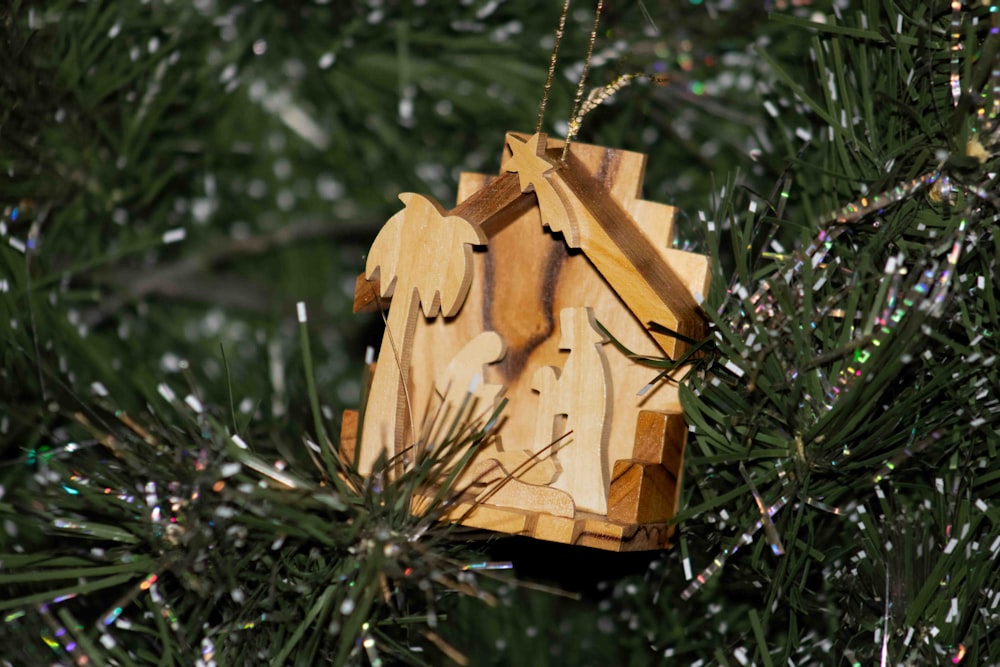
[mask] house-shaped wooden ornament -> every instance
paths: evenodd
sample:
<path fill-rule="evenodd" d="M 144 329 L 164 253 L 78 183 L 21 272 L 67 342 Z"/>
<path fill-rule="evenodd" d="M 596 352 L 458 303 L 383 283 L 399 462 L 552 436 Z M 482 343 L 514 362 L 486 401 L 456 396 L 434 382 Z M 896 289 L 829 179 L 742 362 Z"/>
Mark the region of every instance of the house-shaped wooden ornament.
<path fill-rule="evenodd" d="M 370 387 L 362 425 L 353 411 L 346 412 L 341 445 L 367 475 L 381 453 L 418 452 L 410 446 L 419 439 L 434 442 L 429 423 L 457 410 L 471 390 L 481 414 L 488 414 L 502 396 L 508 401 L 492 437 L 475 457 L 457 486 L 466 492 L 452 507 L 449 518 L 470 526 L 617 551 L 653 549 L 667 546 L 677 502 L 686 434 L 676 384 L 661 382 L 648 386 L 657 371 L 626 356 L 600 329 L 637 355 L 677 358 L 686 348 L 678 338 L 648 328 L 652 322 L 695 339 L 703 335 L 704 319 L 698 305 L 709 284 L 708 258 L 671 248 L 674 208 L 640 199 L 646 156 L 574 142 L 562 161 L 562 141 L 508 132 L 500 175 L 461 174 L 457 207 L 447 212 L 431 199 L 417 194 L 400 195 L 406 207 L 390 219 L 374 242 L 355 294 L 355 311 L 388 307 L 387 330 Z"/>

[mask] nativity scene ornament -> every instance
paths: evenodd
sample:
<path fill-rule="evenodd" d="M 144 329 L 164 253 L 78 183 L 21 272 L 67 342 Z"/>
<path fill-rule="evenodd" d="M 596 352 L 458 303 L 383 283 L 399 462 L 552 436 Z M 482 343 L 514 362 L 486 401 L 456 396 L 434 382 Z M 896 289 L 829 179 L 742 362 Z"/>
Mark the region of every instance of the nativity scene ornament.
<path fill-rule="evenodd" d="M 698 305 L 709 286 L 708 257 L 671 248 L 674 208 L 639 198 L 646 158 L 641 154 L 589 145 L 550 140 L 543 134 L 507 133 L 500 175 L 461 174 L 457 206 L 449 212 L 423 194 L 401 194 L 405 207 L 388 221 L 373 243 L 355 293 L 355 311 L 388 308 L 386 330 L 360 424 L 357 411 L 346 411 L 340 446 L 367 476 L 384 454 L 395 466 L 412 465 L 423 444 L 433 444 L 435 425 L 472 403 L 476 414 L 491 415 L 502 399 L 508 401 L 499 419 L 452 488 L 462 490 L 446 518 L 470 526 L 617 551 L 667 547 L 676 510 L 687 429 L 683 421 L 676 383 L 649 383 L 655 372 L 624 353 L 622 347 L 642 356 L 677 358 L 687 350 L 684 340 L 703 336 L 704 317 Z M 664 334 L 664 328 L 680 333 L 684 338 Z"/>

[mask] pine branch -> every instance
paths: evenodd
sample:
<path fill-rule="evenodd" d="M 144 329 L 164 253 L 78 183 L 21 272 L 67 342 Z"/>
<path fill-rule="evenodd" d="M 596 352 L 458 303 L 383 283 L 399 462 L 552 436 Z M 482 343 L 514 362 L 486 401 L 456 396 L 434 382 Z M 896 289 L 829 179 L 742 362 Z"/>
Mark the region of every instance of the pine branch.
<path fill-rule="evenodd" d="M 235 307 L 255 312 L 268 312 L 269 308 L 263 286 L 251 290 L 245 279 L 233 276 L 228 280 L 221 280 L 218 272 L 222 266 L 246 258 L 265 254 L 274 250 L 315 240 L 333 240 L 348 243 L 356 243 L 368 237 L 377 225 L 361 222 L 331 224 L 314 220 L 306 220 L 247 238 L 225 239 L 221 244 L 211 244 L 201 252 L 187 255 L 172 263 L 162 265 L 150 270 L 119 268 L 98 273 L 92 277 L 96 285 L 110 288 L 115 294 L 104 298 L 99 305 L 88 313 L 84 318 L 89 326 L 96 326 L 116 314 L 128 304 L 153 296 L 176 299 L 193 300 L 211 305 Z"/>

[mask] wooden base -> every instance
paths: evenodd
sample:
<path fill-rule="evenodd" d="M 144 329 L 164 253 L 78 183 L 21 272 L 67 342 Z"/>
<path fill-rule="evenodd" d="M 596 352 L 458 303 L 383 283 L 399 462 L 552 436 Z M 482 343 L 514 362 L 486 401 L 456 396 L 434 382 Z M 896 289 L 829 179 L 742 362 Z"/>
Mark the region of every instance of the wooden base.
<path fill-rule="evenodd" d="M 577 510 L 574 518 L 567 518 L 480 503 L 470 497 L 458 500 L 442 518 L 447 521 L 458 522 L 465 526 L 566 544 L 589 547 L 616 552 L 646 551 L 669 548 L 674 527 L 666 522 L 643 524 L 626 524 L 613 522 L 602 516 Z M 412 503 L 413 511 L 419 514 L 426 509 L 429 497 L 416 497 Z"/>
<path fill-rule="evenodd" d="M 575 509 L 571 517 L 495 505 L 477 500 L 477 491 L 464 494 L 454 502 L 441 520 L 460 523 L 465 526 L 566 544 L 584 546 L 617 552 L 645 551 L 669 548 L 674 527 L 667 519 L 674 515 L 677 490 L 676 481 L 683 451 L 681 445 L 681 456 L 676 461 L 677 468 L 670 470 L 658 464 L 632 460 L 615 462 L 616 479 L 612 481 L 610 517 Z M 343 414 L 340 452 L 342 459 L 349 463 L 354 455 L 358 424 L 358 411 L 346 409 Z M 426 495 L 415 496 L 411 503 L 412 512 L 419 515 L 426 511 L 434 494 L 429 490 Z M 643 419 L 644 426 L 662 428 L 670 417 L 649 415 Z M 503 502 L 505 485 L 501 485 L 488 499 Z M 523 485 L 538 490 L 552 491 L 548 487 Z M 655 437 L 647 434 L 647 440 Z"/>

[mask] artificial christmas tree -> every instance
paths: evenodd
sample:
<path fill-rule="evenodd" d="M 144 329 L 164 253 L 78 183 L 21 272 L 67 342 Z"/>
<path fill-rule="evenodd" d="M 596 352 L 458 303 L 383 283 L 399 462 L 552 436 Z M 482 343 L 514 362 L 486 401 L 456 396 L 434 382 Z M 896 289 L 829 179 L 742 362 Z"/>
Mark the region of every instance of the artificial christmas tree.
<path fill-rule="evenodd" d="M 463 4 L 442 12 L 419 3 L 77 2 L 18 2 L 0 9 L 0 236 L 0 299 L 3 352 L 0 373 L 0 659 L 13 664 L 389 664 L 647 664 L 666 659 L 689 664 L 992 664 L 998 662 L 997 397 L 996 120 L 998 112 L 997 13 L 991 4 L 862 3 L 627 3 L 606 8 L 594 57 L 565 67 L 571 87 L 586 64 L 609 97 L 580 129 L 586 142 L 649 154 L 644 196 L 679 208 L 674 248 L 710 255 L 711 285 L 703 303 L 710 330 L 692 345 L 694 367 L 676 389 L 689 427 L 673 548 L 660 553 L 622 554 L 472 532 L 446 524 L 448 493 L 414 515 L 412 497 L 488 438 L 487 422 L 456 425 L 427 457 L 395 477 L 359 477 L 336 447 L 337 414 L 361 401 L 363 341 L 378 341 L 349 315 L 361 256 L 403 190 L 449 201 L 462 171 L 492 171 L 496 136 L 533 118 L 559 18 L 520 0 Z M 554 138 L 578 129 L 564 80 L 555 77 L 544 132 Z M 562 59 L 578 58 L 594 28 L 590 9 L 567 14 Z M 681 359 L 637 351 L 654 387 L 669 380 Z"/>

